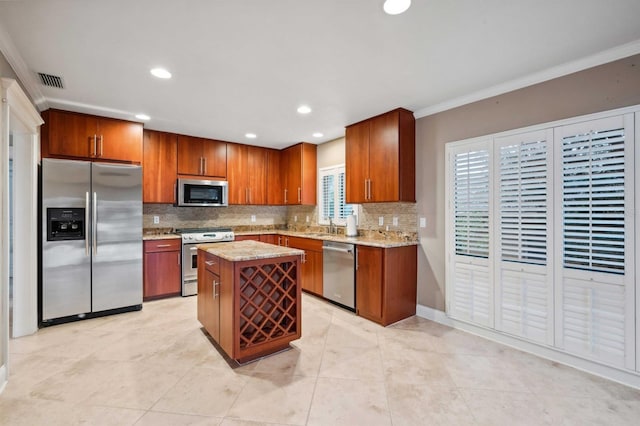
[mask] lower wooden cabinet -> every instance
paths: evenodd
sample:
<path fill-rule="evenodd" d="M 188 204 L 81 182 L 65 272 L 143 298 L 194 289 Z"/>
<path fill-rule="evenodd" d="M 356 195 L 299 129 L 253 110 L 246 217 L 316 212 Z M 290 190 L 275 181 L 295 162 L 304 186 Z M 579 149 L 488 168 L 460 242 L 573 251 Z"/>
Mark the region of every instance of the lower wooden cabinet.
<path fill-rule="evenodd" d="M 276 245 L 278 244 L 278 235 L 274 234 L 264 234 L 260 235 L 260 241 L 263 242 Z"/>
<path fill-rule="evenodd" d="M 411 246 L 388 248 L 380 248 L 358 245 L 357 250 L 356 279 L 356 314 L 385 326 L 409 317 L 415 315 L 416 310 L 417 272 L 417 246 Z"/>
<path fill-rule="evenodd" d="M 144 300 L 149 300 L 163 297 L 176 296 L 181 294 L 181 241 L 178 237 L 174 239 L 148 240 L 144 242 L 143 291 L 143 296 Z"/>
<path fill-rule="evenodd" d="M 323 295 L 323 244 L 321 240 L 295 237 L 284 237 L 287 246 L 294 248 L 300 249 L 305 251 L 301 264 L 301 286 L 302 290 L 321 296 Z"/>
<path fill-rule="evenodd" d="M 255 234 L 253 235 L 236 235 L 234 238 L 235 241 L 240 241 L 249 240 L 260 241 L 260 235 Z"/>

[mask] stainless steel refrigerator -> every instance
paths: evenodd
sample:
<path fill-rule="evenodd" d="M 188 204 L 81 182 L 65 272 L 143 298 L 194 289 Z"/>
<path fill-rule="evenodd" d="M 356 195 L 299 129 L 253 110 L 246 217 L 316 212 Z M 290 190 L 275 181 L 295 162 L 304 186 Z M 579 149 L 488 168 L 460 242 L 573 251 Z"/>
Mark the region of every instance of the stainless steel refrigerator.
<path fill-rule="evenodd" d="M 142 175 L 141 166 L 52 159 L 42 159 L 41 210 L 42 226 L 41 321 L 43 325 L 68 320 L 127 310 L 141 309 L 142 303 Z"/>

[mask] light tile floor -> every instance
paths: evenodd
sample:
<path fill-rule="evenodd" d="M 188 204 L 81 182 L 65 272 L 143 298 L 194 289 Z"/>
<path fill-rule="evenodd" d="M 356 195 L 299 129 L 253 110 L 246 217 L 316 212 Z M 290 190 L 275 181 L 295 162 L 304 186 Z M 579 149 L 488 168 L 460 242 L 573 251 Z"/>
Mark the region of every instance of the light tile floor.
<path fill-rule="evenodd" d="M 417 317 L 384 328 L 305 294 L 303 298 L 303 338 L 292 344 L 292 349 L 232 370 L 202 331 L 196 317 L 196 298 L 176 298 L 146 303 L 142 311 L 89 320 L 43 329 L 31 336 L 10 341 L 11 379 L 0 399 L 0 425 L 247 425 L 266 424 L 313 425 L 540 425 L 552 424 L 589 425 L 640 425 L 640 391 L 607 381 Z"/>

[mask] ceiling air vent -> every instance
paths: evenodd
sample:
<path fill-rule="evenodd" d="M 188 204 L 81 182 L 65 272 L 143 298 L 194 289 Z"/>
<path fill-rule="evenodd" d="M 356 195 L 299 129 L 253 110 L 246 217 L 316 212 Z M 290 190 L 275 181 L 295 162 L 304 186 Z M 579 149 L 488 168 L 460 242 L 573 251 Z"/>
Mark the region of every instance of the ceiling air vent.
<path fill-rule="evenodd" d="M 38 73 L 41 83 L 46 86 L 62 89 L 64 88 L 63 82 L 61 77 L 53 75 L 42 73 Z"/>

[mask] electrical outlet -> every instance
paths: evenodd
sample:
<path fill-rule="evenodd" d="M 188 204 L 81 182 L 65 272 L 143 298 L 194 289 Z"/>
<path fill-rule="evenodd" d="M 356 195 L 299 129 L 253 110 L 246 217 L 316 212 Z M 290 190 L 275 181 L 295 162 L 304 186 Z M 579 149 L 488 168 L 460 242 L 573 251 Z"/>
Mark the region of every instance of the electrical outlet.
<path fill-rule="evenodd" d="M 255 215 L 251 215 L 251 222 L 256 222 L 256 217 Z"/>
<path fill-rule="evenodd" d="M 306 222 L 309 223 L 310 222 L 310 218 L 307 214 L 306 218 Z"/>
<path fill-rule="evenodd" d="M 159 216 L 155 216 L 154 214 L 153 218 L 153 222 L 154 224 L 158 224 L 160 223 L 160 219 Z"/>
<path fill-rule="evenodd" d="M 420 225 L 419 223 L 420 228 L 425 228 L 426 226 L 426 218 L 424 217 L 420 217 Z"/>
<path fill-rule="evenodd" d="M 392 225 L 396 227 L 398 226 L 398 217 L 393 217 L 392 220 Z"/>
<path fill-rule="evenodd" d="M 384 218 L 385 217 L 381 216 L 379 218 L 378 224 L 379 222 L 379 226 L 383 226 L 384 224 Z"/>
<path fill-rule="evenodd" d="M 294 217 L 294 222 L 297 222 L 298 218 L 298 217 L 296 214 Z"/>

